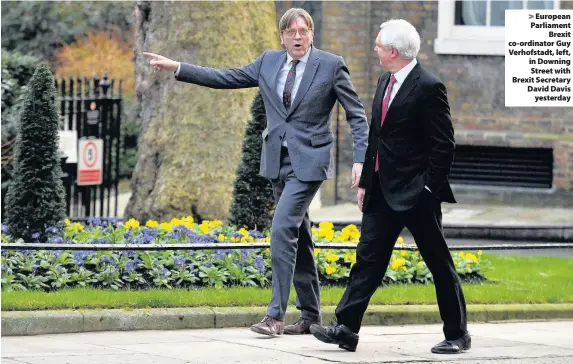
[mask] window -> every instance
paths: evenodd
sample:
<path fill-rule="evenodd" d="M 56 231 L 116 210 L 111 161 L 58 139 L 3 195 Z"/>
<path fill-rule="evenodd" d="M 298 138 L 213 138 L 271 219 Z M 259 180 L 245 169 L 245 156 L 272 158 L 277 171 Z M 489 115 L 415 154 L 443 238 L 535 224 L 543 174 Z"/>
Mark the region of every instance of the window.
<path fill-rule="evenodd" d="M 547 0 L 543 1 L 519 0 L 500 1 L 496 0 L 466 0 L 462 1 L 440 0 L 438 4 L 438 33 L 434 43 L 434 51 L 438 54 L 481 55 L 496 55 L 503 56 L 505 52 L 504 38 L 505 34 L 505 10 L 522 9 L 533 9 L 546 10 L 559 8 L 559 0 Z"/>

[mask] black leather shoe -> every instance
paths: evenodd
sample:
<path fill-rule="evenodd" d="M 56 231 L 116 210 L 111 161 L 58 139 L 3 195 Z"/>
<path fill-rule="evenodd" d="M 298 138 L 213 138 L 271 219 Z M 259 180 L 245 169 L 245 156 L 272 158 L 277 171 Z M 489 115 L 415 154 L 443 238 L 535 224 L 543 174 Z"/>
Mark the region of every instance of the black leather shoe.
<path fill-rule="evenodd" d="M 457 354 L 470 349 L 471 347 L 471 338 L 468 333 L 464 335 L 464 336 L 458 339 L 454 340 L 445 340 L 434 346 L 431 350 L 432 353 L 441 354 Z"/>
<path fill-rule="evenodd" d="M 318 325 L 314 324 L 310 326 L 310 332 L 319 340 L 326 343 L 338 344 L 340 348 L 344 349 L 348 351 L 355 352 L 358 342 L 359 336 L 351 331 L 348 327 L 342 324 L 338 325 L 334 325 L 325 327 Z"/>

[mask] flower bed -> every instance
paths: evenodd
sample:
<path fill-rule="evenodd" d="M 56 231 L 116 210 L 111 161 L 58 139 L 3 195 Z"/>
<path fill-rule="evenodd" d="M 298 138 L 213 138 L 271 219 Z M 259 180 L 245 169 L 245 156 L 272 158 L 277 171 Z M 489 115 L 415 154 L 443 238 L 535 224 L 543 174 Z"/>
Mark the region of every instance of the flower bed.
<path fill-rule="evenodd" d="M 3 250 L 1 259 L 2 267 L 2 289 L 13 290 L 37 289 L 42 290 L 55 290 L 66 287 L 93 287 L 118 289 L 179 288 L 209 286 L 220 287 L 237 285 L 263 287 L 269 286 L 271 276 L 269 249 L 225 249 L 225 242 L 270 242 L 269 233 L 223 225 L 221 221 L 204 221 L 199 225 L 190 217 L 160 223 L 151 219 L 143 225 L 132 219 L 124 223 L 113 220 L 103 221 L 97 218 L 90 218 L 86 224 L 74 223 L 67 220 L 59 227 L 48 227 L 45 232 L 50 243 L 83 244 L 122 244 L 127 243 L 144 244 L 221 243 L 221 249 L 152 251 L 57 251 L 43 250 L 33 251 Z M 343 285 L 347 281 L 351 268 L 356 261 L 356 249 L 315 249 L 315 256 L 322 284 Z M 431 274 L 417 251 L 395 250 L 384 279 L 384 283 L 427 283 L 432 281 Z M 324 222 L 313 228 L 314 243 L 331 242 L 356 244 L 360 237 L 360 232 L 353 224 L 335 232 L 332 223 Z M 481 264 L 481 251 L 477 253 L 452 252 L 457 271 L 463 279 L 484 279 L 480 269 Z M 16 242 L 10 236 L 8 227 L 2 226 L 2 243 Z M 397 242 L 398 246 L 404 246 L 404 240 L 401 236 Z"/>

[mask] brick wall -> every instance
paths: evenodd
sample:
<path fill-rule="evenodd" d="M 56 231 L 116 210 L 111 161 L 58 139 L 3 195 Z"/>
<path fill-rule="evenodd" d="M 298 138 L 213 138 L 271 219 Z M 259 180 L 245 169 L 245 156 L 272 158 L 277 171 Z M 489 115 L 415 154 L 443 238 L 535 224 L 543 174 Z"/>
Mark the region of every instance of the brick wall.
<path fill-rule="evenodd" d="M 349 68 L 353 82 L 370 118 L 373 97 L 377 80 L 382 72 L 373 49 L 376 35 L 382 22 L 391 18 L 404 18 L 417 28 L 422 40 L 418 61 L 427 69 L 436 74 L 447 86 L 451 112 L 458 144 L 475 145 L 491 145 L 521 147 L 548 147 L 554 150 L 553 186 L 551 190 L 534 190 L 514 188 L 453 186 L 460 203 L 478 201 L 532 205 L 547 204 L 573 207 L 573 108 L 505 108 L 504 103 L 504 56 L 478 56 L 436 55 L 433 50 L 433 42 L 437 35 L 438 3 L 434 1 L 369 2 L 355 1 L 342 2 L 324 1 L 319 9 L 315 6 L 314 12 L 319 11 L 320 48 L 343 56 Z M 321 189 L 322 204 L 334 203 L 337 195 L 339 201 L 355 201 L 355 190 L 349 190 L 352 159 L 352 141 L 344 115 L 344 109 L 339 109 L 339 168 L 337 180 L 326 181 Z M 287 2 L 277 2 L 277 14 L 279 18 L 285 10 L 292 6 L 308 6 L 307 2 Z M 336 132 L 337 108 L 333 112 L 333 132 Z M 561 8 L 573 8 L 573 2 L 561 2 Z"/>

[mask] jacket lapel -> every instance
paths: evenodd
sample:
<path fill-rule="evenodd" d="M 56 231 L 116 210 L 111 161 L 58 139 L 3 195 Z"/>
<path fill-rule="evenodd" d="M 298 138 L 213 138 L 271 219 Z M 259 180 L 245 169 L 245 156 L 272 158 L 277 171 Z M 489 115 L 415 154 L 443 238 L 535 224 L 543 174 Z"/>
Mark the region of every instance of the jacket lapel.
<path fill-rule="evenodd" d="M 415 67 L 411 71 L 406 78 L 392 101 L 388 109 L 385 120 L 391 118 L 391 114 L 395 110 L 399 109 L 400 105 L 406 100 L 408 96 L 417 86 L 417 81 L 420 76 L 420 65 L 418 62 Z"/>
<path fill-rule="evenodd" d="M 375 129 L 379 135 L 381 128 L 381 109 L 382 100 L 383 96 L 388 84 L 389 78 L 390 73 L 385 73 L 380 80 L 379 87 L 377 87 L 375 95 L 373 102 L 372 115 L 372 123 L 375 123 Z"/>
<path fill-rule="evenodd" d="M 271 84 L 272 96 L 277 104 L 279 109 L 282 113 L 286 115 L 287 111 L 282 101 L 282 99 L 279 95 L 277 91 L 277 79 L 280 72 L 286 61 L 286 57 L 287 53 L 285 49 L 284 51 L 279 54 L 276 61 L 276 65 L 273 70 L 273 76 Z"/>
<path fill-rule="evenodd" d="M 306 67 L 304 72 L 294 100 L 287 114 L 291 114 L 296 108 L 299 104 L 305 95 L 309 88 L 315 75 L 319 65 L 319 59 L 318 52 L 312 46 Z"/>

